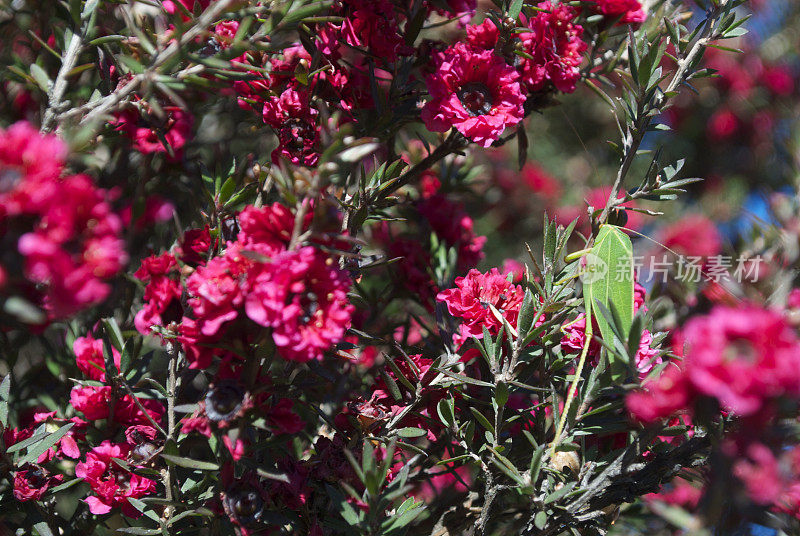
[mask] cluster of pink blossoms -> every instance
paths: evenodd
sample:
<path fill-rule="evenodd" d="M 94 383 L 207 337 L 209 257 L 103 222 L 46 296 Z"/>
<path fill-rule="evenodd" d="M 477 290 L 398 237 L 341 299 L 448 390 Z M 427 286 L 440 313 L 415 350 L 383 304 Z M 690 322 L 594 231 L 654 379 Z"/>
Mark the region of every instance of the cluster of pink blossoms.
<path fill-rule="evenodd" d="M 303 362 L 321 358 L 324 352 L 343 339 L 353 311 L 347 297 L 350 286 L 349 276 L 318 248 L 309 246 L 288 250 L 295 217 L 284 205 L 277 203 L 259 209 L 248 206 L 238 217 L 239 232 L 237 240 L 229 242 L 221 255 L 210 256 L 211 239 L 206 230 L 197 230 L 184 240 L 177 255 L 167 253 L 145 260 L 136 276 L 146 282 L 144 307 L 136 316 L 137 329 L 147 335 L 153 326 L 175 329 L 193 367 L 207 369 L 215 355 L 230 360 L 232 355 L 215 347 L 217 341 L 246 340 L 255 327 L 271 328 L 269 333 L 281 356 L 288 360 Z M 183 280 L 178 269 L 178 263 L 188 267 L 191 274 Z"/>
<path fill-rule="evenodd" d="M 781 312 L 750 306 L 731 308 L 719 306 L 708 315 L 695 318 L 688 322 L 682 334 L 686 348 L 685 357 L 680 366 L 669 366 L 658 379 L 646 385 L 644 391 L 632 393 L 627 398 L 628 408 L 635 417 L 644 422 L 651 422 L 674 414 L 680 411 L 692 411 L 695 403 L 702 398 L 713 398 L 724 409 L 744 418 L 769 409 L 778 398 L 786 396 L 796 398 L 800 395 L 800 340 Z"/>
<path fill-rule="evenodd" d="M 109 295 L 110 288 L 106 281 L 117 273 L 127 260 L 120 234 L 122 223 L 118 215 L 113 212 L 105 191 L 97 188 L 88 176 L 65 174 L 66 145 L 53 136 L 43 136 L 29 124 L 20 122 L 0 132 L 0 239 L 4 245 L 0 260 L 0 295 L 20 297 L 44 309 L 48 320 L 64 318 L 101 301 Z"/>
<path fill-rule="evenodd" d="M 138 498 L 156 491 L 156 482 L 133 473 L 111 459 L 116 458 L 136 467 L 148 462 L 157 447 L 156 429 L 151 425 L 161 423 L 164 412 L 164 406 L 156 400 L 137 398 L 132 395 L 119 393 L 107 377 L 103 348 L 103 341 L 88 336 L 77 338 L 73 344 L 77 367 L 91 380 L 105 385 L 77 385 L 71 391 L 70 402 L 73 408 L 84 415 L 85 419 L 76 416 L 69 419 L 57 418 L 55 412 L 34 414 L 33 420 L 29 426 L 4 430 L 3 442 L 8 447 L 41 433 L 40 427 L 53 428 L 71 424 L 71 429 L 33 463 L 16 472 L 14 479 L 14 495 L 19 501 L 39 500 L 48 489 L 63 480 L 63 474 L 51 475 L 46 466 L 66 458 L 78 460 L 87 446 L 87 432 L 90 427 L 112 434 L 122 426 L 125 441 L 117 442 L 109 435 L 97 447 L 87 449 L 86 460 L 75 465 L 75 475 L 85 480 L 93 491 L 85 500 L 93 514 L 105 514 L 118 507 L 129 517 L 138 517 L 142 514 L 129 503 L 128 498 Z M 114 368 L 118 369 L 121 355 L 113 349 Z M 97 422 L 102 420 L 113 421 L 113 426 L 105 426 Z"/>
<path fill-rule="evenodd" d="M 465 277 L 455 278 L 455 288 L 444 290 L 437 295 L 437 300 L 446 304 L 448 310 L 452 316 L 462 319 L 458 333 L 454 335 L 454 343 L 460 347 L 472 337 L 483 338 L 483 328 L 487 329 L 491 335 L 496 335 L 503 325 L 503 319 L 515 328 L 525 292 L 521 286 L 509 282 L 508 278 L 495 267 L 484 274 L 475 269 L 469 271 Z"/>
<path fill-rule="evenodd" d="M 579 68 L 586 45 L 581 39 L 583 28 L 574 22 L 578 14 L 577 9 L 548 1 L 538 4 L 539 11 L 531 17 L 520 16 L 521 31 L 512 33 L 510 29 L 501 31 L 490 18 L 479 25 L 467 27 L 467 41 L 457 43 L 435 57 L 434 70 L 426 79 L 431 99 L 423 108 L 422 118 L 429 130 L 443 132 L 454 127 L 471 141 L 487 147 L 497 140 L 506 128 L 516 125 L 525 117 L 524 105 L 528 94 L 553 90 L 573 92 L 580 75 Z M 501 55 L 498 49 L 508 52 Z"/>

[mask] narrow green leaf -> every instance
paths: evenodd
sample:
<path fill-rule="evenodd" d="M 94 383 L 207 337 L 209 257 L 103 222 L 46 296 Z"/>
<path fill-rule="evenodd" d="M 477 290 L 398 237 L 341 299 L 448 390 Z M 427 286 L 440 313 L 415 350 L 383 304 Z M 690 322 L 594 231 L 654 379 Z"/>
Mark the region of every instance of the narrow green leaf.
<path fill-rule="evenodd" d="M 41 536 L 53 536 L 53 534 L 46 522 L 42 521 L 34 524 L 33 527 L 36 532 Z"/>
<path fill-rule="evenodd" d="M 46 93 L 48 92 L 51 84 L 52 83 L 49 77 L 42 67 L 37 64 L 33 63 L 30 67 L 30 73 L 32 77 L 37 83 L 42 90 Z"/>
<path fill-rule="evenodd" d="M 384 369 L 380 373 L 392 397 L 398 402 L 402 400 L 402 395 L 396 382 Z"/>
<path fill-rule="evenodd" d="M 419 428 L 411 427 L 402 428 L 397 430 L 397 434 L 401 437 L 410 438 L 420 437 L 426 434 L 426 430 Z"/>
<path fill-rule="evenodd" d="M 9 401 L 10 397 L 11 378 L 11 374 L 7 374 L 0 383 L 0 400 Z"/>
<path fill-rule="evenodd" d="M 161 453 L 161 457 L 174 464 L 183 467 L 206 471 L 215 471 L 219 470 L 219 465 L 213 463 L 190 459 L 183 457 L 165 454 Z"/>
<path fill-rule="evenodd" d="M 469 408 L 473 415 L 476 419 L 483 427 L 494 435 L 495 431 L 494 427 L 484 415 L 479 411 L 473 407 Z"/>
<path fill-rule="evenodd" d="M 68 423 L 44 438 L 33 446 L 29 447 L 26 455 L 18 460 L 16 465 L 21 466 L 36 460 L 45 452 L 56 444 L 74 425 L 74 423 Z"/>
<path fill-rule="evenodd" d="M 518 19 L 519 15 L 520 15 L 523 4 L 523 0 L 513 0 L 509 8 L 508 13 L 508 17 L 514 19 Z"/>
<path fill-rule="evenodd" d="M 544 504 L 549 504 L 558 500 L 568 494 L 572 489 L 575 486 L 576 482 L 572 482 L 567 484 L 551 493 L 552 494 L 547 495 L 544 501 Z"/>
<path fill-rule="evenodd" d="M 479 386 L 486 387 L 494 387 L 491 383 L 479 380 L 460 374 L 452 372 L 448 370 L 442 369 L 436 369 L 440 372 L 450 377 L 463 383 Z"/>

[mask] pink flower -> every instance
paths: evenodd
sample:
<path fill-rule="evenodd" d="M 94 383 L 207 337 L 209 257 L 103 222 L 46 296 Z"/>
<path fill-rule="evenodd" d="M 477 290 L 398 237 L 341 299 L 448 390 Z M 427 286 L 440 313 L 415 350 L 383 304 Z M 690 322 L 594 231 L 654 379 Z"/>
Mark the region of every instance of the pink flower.
<path fill-rule="evenodd" d="M 104 299 L 110 290 L 105 280 L 116 274 L 127 260 L 120 237 L 122 225 L 120 217 L 112 212 L 104 190 L 97 189 L 89 178 L 82 175 L 62 176 L 65 151 L 63 144 L 53 136 L 42 136 L 26 123 L 19 123 L 0 133 L 0 235 L 12 248 L 6 254 L 4 262 L 11 262 L 15 267 L 12 273 L 0 265 L 0 279 L 7 295 L 18 294 L 46 311 L 49 320 L 65 318 Z"/>
<path fill-rule="evenodd" d="M 499 138 L 505 129 L 519 123 L 524 117 L 523 105 L 525 100 L 519 85 L 519 74 L 502 59 L 491 51 L 477 50 L 471 48 L 463 42 L 459 42 L 434 58 L 435 72 L 426 78 L 427 86 L 432 99 L 422 109 L 422 120 L 430 131 L 444 132 L 453 127 L 474 142 L 486 147 Z"/>
<path fill-rule="evenodd" d="M 242 244 L 259 244 L 265 246 L 267 251 L 277 253 L 288 248 L 294 226 L 295 214 L 287 207 L 278 202 L 259 208 L 249 206 L 239 213 L 238 219 L 240 228 L 238 239 Z M 304 228 L 309 227 L 313 215 L 313 211 L 309 211 L 304 220 Z"/>
<path fill-rule="evenodd" d="M 445 0 L 446 8 L 442 2 L 426 0 L 423 3 L 429 10 L 443 16 L 453 16 L 457 17 L 459 22 L 462 26 L 466 25 L 475 14 L 477 6 L 477 0 Z M 413 0 L 408 0 L 407 3 L 413 5 Z"/>
<path fill-rule="evenodd" d="M 43 136 L 32 126 L 26 122 L 17 122 L 5 130 L 0 129 L 0 208 L 0 216 L 12 216 L 25 212 L 34 212 L 42 209 L 57 187 L 57 179 L 61 176 L 67 152 L 67 146 L 54 135 Z"/>
<path fill-rule="evenodd" d="M 387 0 L 340 0 L 340 14 L 344 19 L 339 28 L 341 39 L 346 43 L 354 47 L 367 49 L 376 57 L 388 62 L 395 61 L 399 55 L 407 55 L 414 50 L 406 46 L 398 24 L 394 6 Z"/>
<path fill-rule="evenodd" d="M 787 308 L 792 309 L 800 309 L 800 288 L 795 288 L 790 292 L 787 303 Z"/>
<path fill-rule="evenodd" d="M 63 475 L 58 474 L 51 476 L 44 468 L 34 465 L 26 464 L 23 469 L 15 472 L 13 480 L 13 494 L 15 499 L 22 502 L 33 500 L 40 500 L 50 487 L 63 481 Z"/>
<path fill-rule="evenodd" d="M 681 410 L 687 409 L 694 397 L 694 392 L 682 370 L 676 366 L 667 366 L 658 378 L 645 386 L 645 390 L 630 393 L 626 399 L 626 405 L 629 412 L 638 420 L 645 423 L 653 422 L 672 415 Z"/>
<path fill-rule="evenodd" d="M 789 96 L 794 92 L 795 86 L 795 82 L 790 67 L 783 65 L 779 65 L 766 68 L 763 74 L 764 85 L 774 94 L 780 96 Z"/>
<path fill-rule="evenodd" d="M 688 256 L 710 257 L 718 254 L 721 250 L 722 240 L 713 222 L 703 215 L 696 214 L 683 217 L 677 222 L 663 229 L 656 239 L 663 245 L 681 255 Z"/>
<path fill-rule="evenodd" d="M 680 506 L 691 509 L 696 508 L 703 493 L 703 489 L 677 476 L 672 482 L 664 485 L 658 493 L 651 493 L 643 496 L 643 499 L 648 502 L 653 501 L 660 501 L 667 504 Z"/>
<path fill-rule="evenodd" d="M 96 387 L 92 386 L 86 387 L 74 387 L 70 394 L 70 404 L 78 411 L 84 414 L 85 418 L 90 421 L 108 418 L 110 413 L 110 408 L 112 392 L 112 387 L 107 386 Z"/>
<path fill-rule="evenodd" d="M 115 407 L 114 420 L 117 422 L 128 425 L 138 425 L 151 426 L 151 419 L 156 422 L 160 422 L 165 412 L 164 406 L 161 402 L 151 399 L 138 399 L 138 404 L 136 399 L 130 395 L 125 395 L 118 400 Z M 139 403 L 144 409 L 144 413 L 139 406 Z"/>
<path fill-rule="evenodd" d="M 299 415 L 294 411 L 292 401 L 286 398 L 282 398 L 266 410 L 266 418 L 267 424 L 275 434 L 296 434 L 305 428 L 305 423 Z"/>
<path fill-rule="evenodd" d="M 74 459 L 80 458 L 80 451 L 77 442 L 85 440 L 85 430 L 89 423 L 77 417 L 73 417 L 69 419 L 59 418 L 55 416 L 57 412 L 44 412 L 34 414 L 34 423 L 38 424 L 47 423 L 48 428 L 60 427 L 71 422 L 73 425 L 57 443 L 38 458 L 37 463 L 43 463 L 58 458 L 68 457 Z"/>
<path fill-rule="evenodd" d="M 646 18 L 646 14 L 639 0 L 594 0 L 596 7 L 596 11 L 608 18 L 614 18 L 621 17 L 620 23 L 642 23 Z"/>
<path fill-rule="evenodd" d="M 717 307 L 708 315 L 694 318 L 688 322 L 683 332 L 687 347 L 685 371 L 690 381 L 699 392 L 717 398 L 724 407 L 742 416 L 752 414 L 759 410 L 768 399 L 785 394 L 800 394 L 800 343 L 795 333 L 780 313 L 747 305 L 735 308 Z"/>
<path fill-rule="evenodd" d="M 552 89 L 568 93 L 573 92 L 580 77 L 579 67 L 583 59 L 582 55 L 588 46 L 582 40 L 583 28 L 574 22 L 579 13 L 576 9 L 566 5 L 545 1 L 538 4 L 539 11 L 529 19 L 521 15 L 522 31 L 512 34 L 509 38 L 524 55 L 516 55 L 506 59 L 507 63 L 513 63 L 520 76 L 520 85 L 530 93 Z M 469 26 L 467 30 L 467 42 L 472 48 L 490 51 L 496 48 L 500 34 L 494 22 L 488 18 L 479 25 Z"/>
<path fill-rule="evenodd" d="M 707 129 L 707 134 L 710 140 L 715 141 L 722 141 L 727 140 L 734 136 L 740 129 L 742 125 L 741 121 L 735 112 L 728 108 L 720 108 L 714 112 L 708 122 Z"/>
<path fill-rule="evenodd" d="M 321 358 L 323 352 L 342 340 L 349 325 L 353 309 L 347 298 L 350 285 L 349 277 L 335 266 L 332 260 L 309 246 L 298 250 L 284 252 L 274 257 L 270 263 L 265 263 L 259 273 L 252 282 L 252 290 L 246 298 L 245 310 L 249 318 L 260 325 L 272 327 L 272 336 L 280 354 L 286 359 L 302 362 Z"/>
<path fill-rule="evenodd" d="M 165 153 L 170 161 L 177 161 L 182 158 L 184 145 L 191 138 L 194 121 L 194 116 L 189 112 L 175 106 L 163 106 L 164 117 L 156 117 L 154 113 L 147 116 L 146 120 L 137 109 L 129 109 L 119 113 L 114 121 L 109 123 L 117 130 L 122 132 L 133 141 L 133 148 L 144 154 Z"/>
<path fill-rule="evenodd" d="M 104 353 L 104 344 L 102 340 L 93 338 L 89 334 L 87 337 L 77 337 L 73 344 L 73 352 L 75 353 L 77 366 L 86 376 L 93 380 L 102 382 L 106 381 Z M 119 369 L 121 356 L 115 348 L 111 348 L 115 364 Z"/>
<path fill-rule="evenodd" d="M 646 386 L 645 391 L 630 394 L 627 401 L 629 410 L 640 420 L 647 422 L 664 417 L 683 409 L 690 409 L 695 399 L 701 395 L 716 398 L 724 409 L 743 417 L 751 416 L 764 409 L 777 397 L 800 395 L 800 340 L 780 312 L 745 305 L 735 308 L 718 306 L 707 315 L 694 318 L 688 322 L 682 334 L 686 345 L 685 358 L 682 368 L 668 367 L 661 377 Z"/>
<path fill-rule="evenodd" d="M 551 85 L 559 91 L 568 93 L 573 92 L 580 77 L 579 67 L 583 59 L 582 55 L 588 46 L 582 40 L 583 28 L 574 22 L 579 13 L 576 9 L 563 4 L 556 4 L 548 1 L 537 4 L 541 10 L 528 20 L 526 26 L 530 31 L 519 34 L 525 52 L 534 59 L 522 57 L 520 66 L 521 82 L 525 84 L 529 92 L 540 91 Z"/>
<path fill-rule="evenodd" d="M 163 0 L 163 6 L 167 13 L 172 14 L 176 13 L 181 14 L 182 18 L 187 19 L 182 8 L 191 13 L 197 8 L 204 11 L 213 0 Z M 182 5 L 180 8 L 178 4 Z"/>
<path fill-rule="evenodd" d="M 129 517 L 137 518 L 141 516 L 140 512 L 129 503 L 129 498 L 138 498 L 154 493 L 156 489 L 156 482 L 125 470 L 111 459 L 115 458 L 125 460 L 130 452 L 130 446 L 124 443 L 116 444 L 106 440 L 87 454 L 86 461 L 78 463 L 75 470 L 76 476 L 85 480 L 91 486 L 93 494 L 84 500 L 89 506 L 91 513 L 98 515 L 107 514 L 115 508 L 121 508 L 122 513 Z"/>
<path fill-rule="evenodd" d="M 646 377 L 654 366 L 662 362 L 659 349 L 651 348 L 653 337 L 649 330 L 643 330 L 637 352 L 634 358 L 636 367 L 641 378 Z M 575 320 L 562 327 L 563 336 L 561 340 L 562 350 L 566 353 L 579 354 L 583 349 L 586 338 L 586 321 L 585 316 L 582 312 Z M 594 337 L 590 342 L 587 354 L 590 364 L 597 366 L 601 345 Z M 599 334 L 599 326 L 593 321 L 593 332 L 595 337 Z"/>
<path fill-rule="evenodd" d="M 157 196 L 150 196 L 146 199 L 143 213 L 139 215 L 134 223 L 136 230 L 142 230 L 151 225 L 168 221 L 172 218 L 175 212 L 175 207 L 172 203 Z M 133 213 L 133 206 L 129 204 L 119 213 L 123 223 L 126 227 L 131 224 Z"/>
<path fill-rule="evenodd" d="M 651 348 L 653 341 L 652 333 L 648 330 L 643 330 L 637 352 L 634 358 L 636 368 L 639 372 L 640 378 L 646 377 L 654 367 L 663 362 L 658 348 Z"/>
<path fill-rule="evenodd" d="M 213 244 L 208 225 L 201 229 L 191 229 L 185 232 L 182 237 L 179 244 L 179 250 L 177 254 L 181 262 L 195 267 L 206 263 Z"/>
<path fill-rule="evenodd" d="M 510 282 L 494 267 L 485 275 L 474 269 L 470 270 L 465 277 L 455 278 L 456 288 L 446 290 L 439 293 L 435 299 L 446 304 L 451 315 L 463 319 L 458 334 L 454 335 L 454 343 L 460 347 L 471 337 L 482 338 L 484 326 L 493 335 L 498 333 L 502 323 L 491 310 L 489 306 L 494 306 L 499 313 L 512 327 L 516 327 L 518 313 L 524 296 L 523 288 Z"/>
<path fill-rule="evenodd" d="M 243 255 L 241 246 L 235 243 L 231 243 L 223 256 L 213 258 L 205 266 L 201 266 L 187 279 L 186 288 L 192 297 L 189 301 L 202 334 L 208 336 L 214 336 L 224 324 L 236 318 L 243 303 L 248 289 L 248 272 L 254 262 Z"/>
<path fill-rule="evenodd" d="M 153 256 L 143 259 L 141 267 L 134 273 L 137 278 L 147 283 L 143 298 L 143 307 L 135 316 L 134 324 L 139 332 L 146 335 L 150 334 L 152 326 L 163 326 L 180 320 L 183 310 L 180 300 L 182 295 L 182 288 L 175 259 L 171 254 L 165 253 L 159 256 Z"/>
<path fill-rule="evenodd" d="M 111 416 L 111 407 L 113 390 L 111 386 L 103 386 L 97 387 L 93 386 L 81 387 L 75 386 L 70 393 L 70 403 L 78 411 L 82 412 L 88 421 L 107 419 Z M 164 407 L 160 402 L 150 399 L 138 399 L 138 403 L 131 395 L 125 395 L 118 398 L 114 407 L 113 418 L 115 422 L 130 425 L 151 425 L 150 417 L 158 423 L 164 414 Z M 139 404 L 143 406 L 150 418 L 144 414 L 140 408 Z"/>
<path fill-rule="evenodd" d="M 734 463 L 733 474 L 744 483 L 749 496 L 756 504 L 769 505 L 778 501 L 784 490 L 784 481 L 778 461 L 769 448 L 760 443 L 754 443 L 746 447 L 745 456 Z"/>
<path fill-rule="evenodd" d="M 534 163 L 528 163 L 521 171 L 522 180 L 530 190 L 548 201 L 556 200 L 561 194 L 561 184 L 541 167 Z"/>
<path fill-rule="evenodd" d="M 275 130 L 279 140 L 279 146 L 272 154 L 273 161 L 277 161 L 280 156 L 288 158 L 292 163 L 310 166 L 315 165 L 318 158 L 319 128 L 317 119 L 318 111 L 310 105 L 309 94 L 305 91 L 299 91 L 293 88 L 287 88 L 279 95 L 270 97 L 264 104 L 262 115 L 263 120 Z"/>

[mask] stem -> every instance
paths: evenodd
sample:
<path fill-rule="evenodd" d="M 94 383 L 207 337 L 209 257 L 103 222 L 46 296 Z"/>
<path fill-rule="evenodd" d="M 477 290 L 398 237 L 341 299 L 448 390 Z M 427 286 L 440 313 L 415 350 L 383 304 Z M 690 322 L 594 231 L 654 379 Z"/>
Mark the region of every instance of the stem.
<path fill-rule="evenodd" d="M 84 39 L 90 28 L 91 14 L 100 2 L 87 1 L 81 13 L 82 26 L 78 32 L 72 34 L 70 41 L 63 56 L 60 68 L 48 95 L 48 105 L 43 117 L 41 131 L 46 133 L 52 131 L 55 125 L 58 112 L 64 107 L 63 98 L 67 88 L 67 76 L 74 69 L 79 55 L 83 48 Z"/>
<path fill-rule="evenodd" d="M 663 94 L 655 98 L 653 102 L 643 102 L 643 96 L 646 88 L 640 87 L 639 90 L 636 119 L 633 125 L 627 128 L 627 135 L 630 139 L 630 145 L 625 154 L 607 202 L 598 220 L 599 224 L 606 223 L 610 210 L 625 201 L 616 199 L 620 189 L 630 169 L 645 135 L 651 122 L 651 116 L 650 112 L 657 108 L 663 111 L 669 108 L 669 95 L 677 90 L 679 86 L 686 82 L 691 73 L 689 69 L 708 44 L 715 39 L 715 25 L 720 15 L 726 8 L 730 0 L 721 0 L 719 5 L 709 14 L 704 22 L 705 28 L 695 39 L 694 43 L 690 48 L 690 52 L 678 62 L 678 67 L 669 84 Z"/>
<path fill-rule="evenodd" d="M 576 395 L 577 388 L 586 359 L 592 338 L 593 330 L 593 325 L 591 317 L 591 305 L 587 305 L 585 314 L 586 320 L 585 339 L 578 365 L 573 378 L 563 410 L 561 414 L 555 436 L 551 444 L 550 457 L 553 458 L 556 449 L 559 443 L 566 424 L 569 410 Z"/>
<path fill-rule="evenodd" d="M 178 344 L 174 344 L 171 352 L 168 364 L 167 387 L 167 414 L 168 422 L 165 443 L 173 441 L 176 427 L 175 405 L 177 380 L 176 375 L 177 364 L 180 358 L 180 352 Z M 168 463 L 166 470 L 162 471 L 163 482 L 165 487 L 166 498 L 169 502 L 174 500 L 172 487 L 174 467 Z M 164 515 L 168 523 L 171 518 L 174 510 L 173 505 L 169 505 L 165 508 Z"/>
<path fill-rule="evenodd" d="M 80 121 L 81 125 L 88 124 L 111 111 L 144 83 L 152 80 L 162 66 L 183 50 L 185 46 L 191 42 L 204 31 L 229 7 L 233 0 L 219 0 L 210 5 L 197 19 L 193 26 L 183 33 L 180 39 L 171 43 L 165 50 L 157 52 L 153 57 L 150 66 L 143 72 L 133 76 L 129 82 L 120 88 L 99 100 L 87 103 L 80 107 L 68 111 L 58 116 L 58 122 L 72 116 L 86 114 Z M 202 70 L 202 66 L 192 66 L 182 70 L 179 74 L 185 76 Z"/>
<path fill-rule="evenodd" d="M 385 198 L 404 186 L 409 184 L 425 171 L 438 162 L 459 148 L 463 145 L 458 139 L 456 135 L 457 130 L 453 129 L 443 143 L 421 161 L 413 166 L 407 172 L 400 176 L 392 186 L 384 190 L 375 201 Z"/>

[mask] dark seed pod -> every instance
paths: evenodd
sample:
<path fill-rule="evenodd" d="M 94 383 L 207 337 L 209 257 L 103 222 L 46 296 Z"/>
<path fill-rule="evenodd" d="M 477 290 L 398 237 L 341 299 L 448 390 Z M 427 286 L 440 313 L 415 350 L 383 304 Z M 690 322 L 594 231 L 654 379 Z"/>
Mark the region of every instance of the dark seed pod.
<path fill-rule="evenodd" d="M 242 407 L 245 397 L 245 392 L 237 383 L 229 381 L 225 381 L 213 387 L 206 393 L 205 402 L 205 406 L 206 414 L 210 420 L 215 421 L 231 420 L 236 415 Z"/>
<path fill-rule="evenodd" d="M 242 526 L 249 526 L 259 522 L 263 514 L 265 503 L 262 490 L 254 484 L 239 482 L 233 488 L 223 493 L 223 506 L 227 514 L 231 519 L 235 523 Z"/>

